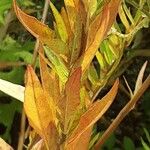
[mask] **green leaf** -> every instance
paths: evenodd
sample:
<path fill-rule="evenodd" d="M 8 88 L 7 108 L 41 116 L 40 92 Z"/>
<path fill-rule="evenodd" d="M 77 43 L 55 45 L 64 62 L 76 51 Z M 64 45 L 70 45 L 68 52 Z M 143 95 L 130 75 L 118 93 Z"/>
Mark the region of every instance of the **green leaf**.
<path fill-rule="evenodd" d="M 44 45 L 44 49 L 47 56 L 49 60 L 53 65 L 56 72 L 60 78 L 63 83 L 65 83 L 66 82 L 68 78 L 69 72 L 62 59 L 52 51 L 49 47 L 45 46 Z"/>
<path fill-rule="evenodd" d="M 123 144 L 124 150 L 135 150 L 135 146 L 132 140 L 131 139 L 131 138 L 125 136 L 123 140 Z"/>
<path fill-rule="evenodd" d="M 55 18 L 56 23 L 59 34 L 62 40 L 62 41 L 66 42 L 68 38 L 67 30 L 64 22 L 61 16 L 55 7 L 52 2 L 50 2 L 50 6 L 52 10 L 53 14 Z"/>
<path fill-rule="evenodd" d="M 144 149 L 145 150 L 150 150 L 150 146 L 148 146 L 148 144 L 141 138 L 142 145 Z"/>
<path fill-rule="evenodd" d="M 11 142 L 10 132 L 11 128 L 14 118 L 15 112 L 18 111 L 16 112 L 21 112 L 22 104 L 20 102 L 13 100 L 12 101 L 12 102 L 8 104 L 0 104 L 0 123 L 1 123 L 5 126 L 7 127 L 5 133 L 2 135 L 0 136 L 5 140 L 9 140 L 7 141 Z M 5 98 L 7 97 L 2 97 Z"/>

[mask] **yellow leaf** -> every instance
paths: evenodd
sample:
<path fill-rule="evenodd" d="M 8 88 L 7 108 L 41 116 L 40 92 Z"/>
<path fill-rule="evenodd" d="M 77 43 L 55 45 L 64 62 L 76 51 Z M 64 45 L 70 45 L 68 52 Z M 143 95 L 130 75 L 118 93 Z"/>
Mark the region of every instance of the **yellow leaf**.
<path fill-rule="evenodd" d="M 49 102 L 45 95 L 45 91 L 43 90 L 39 80 L 31 66 L 28 66 L 26 74 L 25 94 L 24 108 L 30 124 L 35 130 L 43 139 L 45 141 L 46 145 L 49 145 L 50 141 L 50 134 L 48 133 L 52 132 L 50 130 L 50 122 L 51 124 L 54 120 L 50 106 Z"/>
<path fill-rule="evenodd" d="M 52 76 L 50 73 L 50 69 L 48 67 L 45 61 L 41 56 L 41 55 L 39 56 L 40 66 L 40 72 L 41 76 L 42 86 L 45 92 L 45 95 L 49 101 L 51 109 L 53 114 L 53 116 L 54 120 L 56 117 L 56 104 L 58 100 L 58 98 L 57 100 L 55 96 L 54 98 L 54 91 L 59 91 L 59 87 L 58 85 L 57 87 L 53 85 L 58 83 L 57 82 Z M 42 54 L 44 55 L 44 50 L 42 44 L 40 44 L 39 49 L 40 54 Z"/>
<path fill-rule="evenodd" d="M 119 80 L 116 80 L 116 81 L 112 88 L 111 89 L 102 99 L 95 102 L 91 105 L 88 109 L 81 117 L 78 125 L 71 135 L 70 136 L 67 141 L 67 144 L 65 145 L 69 146 L 72 145 L 76 145 L 76 142 L 77 144 L 81 136 L 84 135 L 94 124 L 95 123 L 98 121 L 107 110 L 110 106 L 115 98 L 115 97 L 117 93 L 118 88 Z"/>
<path fill-rule="evenodd" d="M 76 8 L 74 1 L 75 0 L 64 0 L 65 7 L 67 11 L 67 14 L 69 19 L 71 30 L 74 31 L 74 25 L 76 18 L 77 11 Z"/>
<path fill-rule="evenodd" d="M 47 44 L 50 42 L 48 41 L 54 37 L 54 32 L 46 25 L 39 21 L 34 17 L 30 16 L 25 13 L 17 6 L 16 1 L 17 0 L 13 0 L 13 4 L 15 12 L 17 16 L 20 21 L 24 26 L 31 34 L 37 38 L 38 38 L 43 42 Z"/>
<path fill-rule="evenodd" d="M 57 26 L 57 29 L 62 40 L 62 41 L 67 42 L 68 38 L 67 30 L 64 22 L 61 16 L 55 7 L 52 2 L 50 2 L 50 6 L 52 10 L 53 14 L 54 15 Z"/>
<path fill-rule="evenodd" d="M 95 12 L 97 9 L 97 0 L 89 0 L 89 7 L 90 17 L 92 17 L 92 16 Z"/>

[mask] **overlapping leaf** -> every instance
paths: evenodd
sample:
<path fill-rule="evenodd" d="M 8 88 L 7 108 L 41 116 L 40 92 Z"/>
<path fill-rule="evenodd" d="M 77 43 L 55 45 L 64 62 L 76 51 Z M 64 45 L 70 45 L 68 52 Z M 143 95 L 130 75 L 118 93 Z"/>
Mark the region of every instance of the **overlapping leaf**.
<path fill-rule="evenodd" d="M 50 61 L 53 65 L 56 72 L 60 78 L 63 83 L 65 83 L 67 80 L 69 73 L 68 69 L 59 55 L 56 55 L 49 47 L 45 46 L 44 49 L 47 56 Z"/>
<path fill-rule="evenodd" d="M 65 87 L 65 101 L 63 102 L 64 104 L 64 110 L 63 108 L 64 114 L 64 120 L 65 130 L 67 130 L 68 124 L 68 122 L 71 116 L 77 109 L 77 108 L 80 104 L 80 88 L 81 72 L 81 68 L 77 68 L 71 75 L 68 80 Z"/>
<path fill-rule="evenodd" d="M 101 100 L 97 101 L 91 105 L 88 109 L 81 117 L 78 125 L 69 138 L 68 137 L 67 143 L 67 147 L 72 147 L 71 145 L 75 146 L 78 142 L 78 141 L 82 135 L 86 133 L 93 125 L 97 120 L 101 118 L 101 117 L 106 111 L 112 103 L 115 98 L 115 97 L 117 93 L 118 88 L 119 80 L 116 80 L 116 81 L 112 88 Z"/>
<path fill-rule="evenodd" d="M 36 131 L 44 140 L 47 146 L 50 142 L 49 132 L 50 134 L 50 129 L 49 127 L 50 125 L 54 120 L 52 113 L 51 107 L 50 109 L 49 99 L 45 96 L 45 92 L 43 90 L 39 80 L 32 68 L 31 66 L 28 66 L 26 76 L 26 80 L 25 95 L 24 108 L 28 118 L 30 124 Z"/>
<path fill-rule="evenodd" d="M 52 2 L 50 2 L 50 6 L 52 10 L 53 14 L 54 15 L 57 27 L 57 29 L 62 40 L 62 41 L 67 42 L 68 38 L 68 35 L 66 27 L 64 21 L 59 13 L 55 7 Z"/>
<path fill-rule="evenodd" d="M 112 1 L 104 6 L 102 13 L 99 14 L 95 19 L 89 28 L 89 31 L 87 43 L 85 54 L 81 57 L 82 67 L 83 72 L 86 71 L 87 68 L 95 55 L 96 52 L 99 47 L 100 44 L 106 35 L 112 25 L 115 20 L 115 18 L 117 14 L 119 5 L 121 0 L 114 1 L 112 0 Z"/>

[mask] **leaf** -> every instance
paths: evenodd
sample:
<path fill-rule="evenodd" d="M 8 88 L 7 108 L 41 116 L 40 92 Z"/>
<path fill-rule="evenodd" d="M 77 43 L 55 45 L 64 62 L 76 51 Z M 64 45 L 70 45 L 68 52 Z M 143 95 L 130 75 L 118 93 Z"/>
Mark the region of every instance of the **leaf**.
<path fill-rule="evenodd" d="M 3 134 L 1 134 L 1 138 L 3 138 L 3 139 L 8 141 L 10 144 L 12 139 L 11 136 L 12 135 L 10 135 L 14 119 L 16 112 L 19 113 L 21 113 L 22 109 L 22 103 L 18 102 L 20 101 L 15 101 L 14 99 L 10 98 L 9 98 L 5 96 L 6 97 L 0 97 L 0 123 L 4 125 L 6 128 L 5 133 Z M 2 104 L 1 102 L 3 99 L 5 103 L 6 98 L 8 100 L 13 100 L 10 103 Z"/>
<path fill-rule="evenodd" d="M 137 78 L 135 87 L 134 94 L 141 88 L 143 82 L 142 82 L 145 70 L 147 65 L 147 60 L 143 65 L 139 73 Z"/>
<path fill-rule="evenodd" d="M 141 138 L 142 145 L 144 149 L 145 150 L 149 150 L 150 148 L 150 146 Z"/>
<path fill-rule="evenodd" d="M 124 150 L 135 150 L 135 146 L 132 140 L 131 139 L 131 138 L 125 136 L 123 140 L 123 144 Z"/>
<path fill-rule="evenodd" d="M 82 135 L 86 133 L 89 129 L 90 128 L 95 124 L 93 123 L 96 123 L 107 110 L 112 103 L 115 98 L 115 97 L 117 93 L 118 88 L 119 80 L 116 80 L 115 84 L 113 86 L 109 92 L 100 100 L 97 101 L 91 105 L 88 109 L 81 117 L 78 125 L 71 135 L 68 139 L 67 142 L 67 146 L 76 144 Z"/>
<path fill-rule="evenodd" d="M 24 102 L 24 92 L 25 88 L 24 87 L 20 85 L 14 84 L 10 82 L 0 79 L 0 90 L 16 99 L 22 101 L 20 102 Z"/>
<path fill-rule="evenodd" d="M 41 55 L 39 56 L 40 66 L 40 72 L 41 76 L 42 86 L 45 92 L 45 94 L 47 97 L 48 100 L 49 98 L 49 102 L 51 106 L 52 109 L 53 107 L 53 118 L 57 117 L 55 116 L 56 114 L 56 106 L 55 106 L 57 102 L 59 99 L 60 92 L 59 94 L 58 90 L 59 92 L 59 86 L 57 86 L 55 85 L 59 83 L 57 81 L 54 76 L 53 78 L 51 74 L 50 75 L 50 70 L 47 65 L 45 61 L 41 56 Z M 45 54 L 44 53 L 44 50 L 42 44 L 40 44 L 39 49 L 40 54 Z M 57 96 L 54 94 L 57 93 Z"/>
<path fill-rule="evenodd" d="M 4 20 L 4 15 L 5 11 L 11 8 L 11 0 L 1 0 L 0 3 L 0 24 L 4 24 L 5 23 Z"/>
<path fill-rule="evenodd" d="M 67 14 L 69 19 L 71 30 L 74 31 L 74 25 L 76 18 L 76 14 L 77 12 L 76 7 L 74 1 L 75 0 L 64 0 L 65 7 L 67 11 Z"/>
<path fill-rule="evenodd" d="M 17 6 L 16 1 L 17 0 L 13 0 L 13 4 L 15 12 L 17 16 L 20 21 L 24 26 L 31 34 L 37 38 L 41 39 L 40 40 L 46 44 L 47 44 L 50 42 L 50 38 L 51 40 L 54 36 L 54 32 L 46 25 L 39 21 L 34 17 L 30 16 L 25 13 Z"/>
<path fill-rule="evenodd" d="M 68 126 L 68 122 L 71 116 L 76 110 L 79 105 L 80 105 L 80 85 L 81 75 L 82 73 L 81 68 L 77 68 L 71 75 L 68 80 L 65 87 L 65 95 L 66 93 L 65 101 L 63 103 L 65 104 L 64 109 L 65 117 L 64 115 L 65 123 L 65 131 L 66 131 Z"/>
<path fill-rule="evenodd" d="M 44 48 L 46 55 L 51 63 L 54 65 L 54 68 L 56 72 L 60 78 L 63 83 L 65 83 L 67 80 L 69 74 L 68 70 L 63 61 L 60 57 L 60 56 L 55 54 L 49 47 L 45 46 L 44 47 Z"/>
<path fill-rule="evenodd" d="M 102 13 L 99 14 L 95 19 L 89 28 L 89 30 L 87 44 L 85 52 L 81 57 L 81 60 L 79 60 L 78 64 L 80 61 L 82 68 L 83 72 L 85 72 L 92 60 L 95 55 L 95 54 L 98 49 L 100 44 L 104 38 L 115 20 L 116 14 L 117 16 L 118 9 L 120 2 L 120 0 L 117 0 L 115 3 L 112 1 L 104 6 Z"/>
<path fill-rule="evenodd" d="M 91 137 L 92 127 L 91 127 L 87 130 L 85 130 L 87 131 L 83 133 L 82 136 L 81 135 L 76 143 L 71 143 L 73 144 L 66 145 L 65 149 L 68 150 L 81 150 L 81 146 L 82 148 L 82 150 L 88 150 L 90 138 Z"/>
<path fill-rule="evenodd" d="M 52 2 L 50 2 L 50 6 L 52 11 L 55 18 L 56 23 L 57 27 L 57 29 L 62 40 L 63 41 L 66 43 L 68 39 L 68 36 L 66 27 L 62 17 L 61 16 L 55 7 Z"/>
<path fill-rule="evenodd" d="M 3 150 L 13 150 L 13 148 L 8 145 L 1 137 L 0 140 L 0 149 Z"/>
<path fill-rule="evenodd" d="M 90 0 L 89 3 L 89 7 L 90 17 L 92 17 L 92 16 L 95 12 L 97 9 L 97 0 Z"/>
<path fill-rule="evenodd" d="M 50 123 L 53 123 L 54 119 L 52 113 L 51 107 L 50 109 L 49 99 L 47 99 L 45 95 L 45 91 L 42 88 L 39 80 L 31 66 L 28 66 L 26 74 L 25 95 L 24 108 L 30 124 L 35 130 L 43 139 L 46 145 L 49 145 L 50 141 L 50 135 L 49 133 L 51 132 L 49 127 Z"/>

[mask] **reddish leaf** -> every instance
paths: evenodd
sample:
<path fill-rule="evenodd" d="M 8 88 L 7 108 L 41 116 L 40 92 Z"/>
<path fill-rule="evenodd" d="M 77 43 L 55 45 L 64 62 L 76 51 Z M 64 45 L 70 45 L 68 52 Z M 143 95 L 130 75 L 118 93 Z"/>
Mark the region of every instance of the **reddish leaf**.
<path fill-rule="evenodd" d="M 81 75 L 82 71 L 81 73 L 81 68 L 77 68 L 71 75 L 68 80 L 66 84 L 65 91 L 66 96 L 65 97 L 65 101 L 63 101 L 64 105 L 63 111 L 64 113 L 65 129 L 66 130 L 67 130 L 68 122 L 71 116 L 76 110 L 80 103 L 80 83 Z"/>

